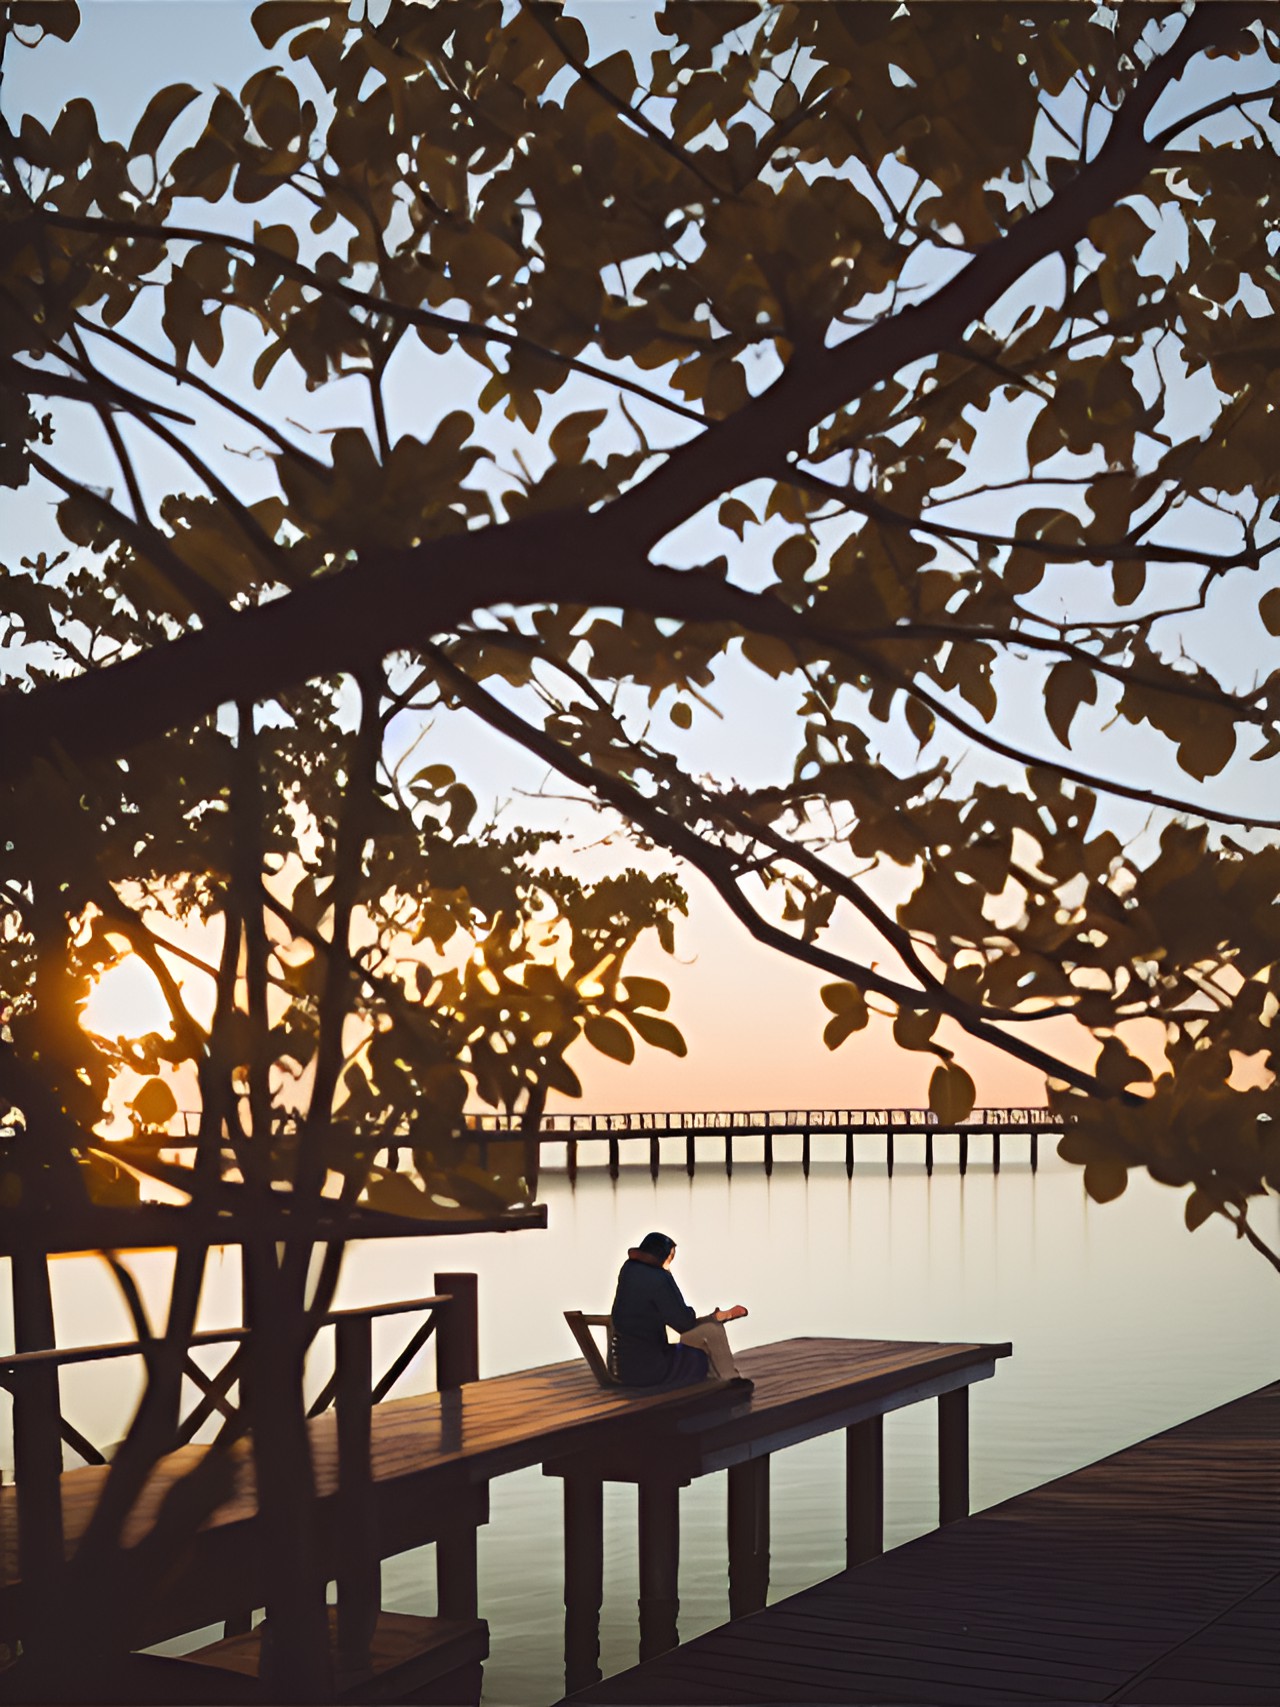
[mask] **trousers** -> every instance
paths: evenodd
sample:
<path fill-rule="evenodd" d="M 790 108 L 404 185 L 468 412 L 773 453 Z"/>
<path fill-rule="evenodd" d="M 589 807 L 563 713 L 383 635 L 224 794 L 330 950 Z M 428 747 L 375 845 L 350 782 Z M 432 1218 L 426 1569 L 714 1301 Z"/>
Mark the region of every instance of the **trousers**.
<path fill-rule="evenodd" d="M 724 1324 L 713 1319 L 698 1324 L 680 1336 L 680 1343 L 704 1352 L 710 1364 L 710 1372 L 715 1378 L 726 1380 L 740 1376 L 730 1345 Z"/>

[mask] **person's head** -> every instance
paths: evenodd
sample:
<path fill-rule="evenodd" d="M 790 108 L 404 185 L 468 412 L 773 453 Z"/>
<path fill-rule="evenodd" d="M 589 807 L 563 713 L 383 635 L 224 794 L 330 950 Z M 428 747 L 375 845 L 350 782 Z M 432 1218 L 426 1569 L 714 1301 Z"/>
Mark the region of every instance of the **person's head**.
<path fill-rule="evenodd" d="M 651 1232 L 639 1243 L 638 1250 L 646 1256 L 660 1263 L 664 1268 L 669 1267 L 676 1250 L 675 1241 L 662 1232 Z"/>

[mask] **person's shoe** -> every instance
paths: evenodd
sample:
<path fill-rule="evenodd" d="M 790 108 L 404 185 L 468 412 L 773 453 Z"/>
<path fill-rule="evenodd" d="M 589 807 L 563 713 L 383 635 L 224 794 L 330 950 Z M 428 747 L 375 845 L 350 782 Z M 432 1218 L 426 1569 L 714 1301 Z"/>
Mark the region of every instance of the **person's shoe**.
<path fill-rule="evenodd" d="M 755 1383 L 752 1379 L 740 1375 L 736 1375 L 728 1380 L 726 1384 L 729 1389 L 745 1393 L 753 1392 Z"/>

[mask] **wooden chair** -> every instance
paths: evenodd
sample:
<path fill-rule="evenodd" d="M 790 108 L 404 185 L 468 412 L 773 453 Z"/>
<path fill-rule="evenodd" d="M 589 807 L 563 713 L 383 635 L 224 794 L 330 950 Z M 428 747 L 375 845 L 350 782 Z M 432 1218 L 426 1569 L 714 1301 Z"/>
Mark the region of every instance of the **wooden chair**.
<path fill-rule="evenodd" d="M 578 1311 L 564 1311 L 564 1318 L 591 1372 L 602 1387 L 611 1388 L 620 1384 L 613 1369 L 612 1323 L 609 1315 L 588 1315 Z M 592 1330 L 599 1328 L 605 1329 L 606 1353 L 602 1355 Z"/>

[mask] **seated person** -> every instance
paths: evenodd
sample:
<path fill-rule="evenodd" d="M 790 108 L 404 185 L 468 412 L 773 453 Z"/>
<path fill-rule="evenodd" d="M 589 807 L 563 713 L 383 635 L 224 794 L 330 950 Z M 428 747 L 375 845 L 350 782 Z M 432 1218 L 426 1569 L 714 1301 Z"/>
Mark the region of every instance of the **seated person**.
<path fill-rule="evenodd" d="M 624 1385 L 668 1388 L 696 1383 L 711 1374 L 718 1379 L 751 1385 L 739 1374 L 722 1323 L 748 1315 L 741 1304 L 699 1318 L 685 1300 L 669 1270 L 676 1250 L 675 1241 L 661 1232 L 651 1232 L 632 1250 L 619 1275 L 611 1312 L 613 1330 L 612 1359 L 615 1376 Z M 670 1344 L 665 1330 L 669 1327 L 681 1335 L 679 1344 Z"/>

